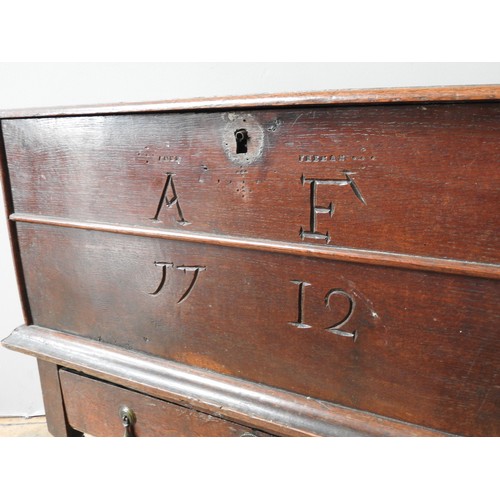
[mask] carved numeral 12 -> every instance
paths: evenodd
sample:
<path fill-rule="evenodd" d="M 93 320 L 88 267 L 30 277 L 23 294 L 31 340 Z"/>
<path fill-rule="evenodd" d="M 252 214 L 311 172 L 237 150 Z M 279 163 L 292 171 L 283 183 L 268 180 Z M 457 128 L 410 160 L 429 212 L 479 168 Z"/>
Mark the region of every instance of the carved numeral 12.
<path fill-rule="evenodd" d="M 355 299 L 348 293 L 344 290 L 337 288 L 331 290 L 324 296 L 325 306 L 330 309 L 330 303 L 333 297 L 338 296 L 345 297 L 348 301 L 348 309 L 343 319 L 325 328 L 325 330 L 336 335 L 353 338 L 355 342 L 357 338 L 357 331 L 349 332 L 341 329 L 351 318 L 354 312 L 356 305 Z M 311 328 L 311 325 L 304 322 L 304 315 L 305 287 L 312 285 L 306 281 L 292 280 L 291 283 L 298 285 L 298 316 L 297 321 L 288 323 L 297 328 Z"/>

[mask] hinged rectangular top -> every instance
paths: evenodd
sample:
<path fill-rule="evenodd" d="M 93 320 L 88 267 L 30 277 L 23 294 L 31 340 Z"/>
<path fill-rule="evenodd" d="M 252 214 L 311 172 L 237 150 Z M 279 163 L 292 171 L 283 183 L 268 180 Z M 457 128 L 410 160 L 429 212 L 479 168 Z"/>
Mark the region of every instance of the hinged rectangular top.
<path fill-rule="evenodd" d="M 160 112 L 205 110 L 215 110 L 240 108 L 262 108 L 292 106 L 311 106 L 394 103 L 446 102 L 469 101 L 483 101 L 500 100 L 500 85 L 474 85 L 470 86 L 422 87 L 398 88 L 356 89 L 255 95 L 220 97 L 199 98 L 133 103 L 124 103 L 36 108 L 0 110 L 0 119 L 91 115 Z"/>

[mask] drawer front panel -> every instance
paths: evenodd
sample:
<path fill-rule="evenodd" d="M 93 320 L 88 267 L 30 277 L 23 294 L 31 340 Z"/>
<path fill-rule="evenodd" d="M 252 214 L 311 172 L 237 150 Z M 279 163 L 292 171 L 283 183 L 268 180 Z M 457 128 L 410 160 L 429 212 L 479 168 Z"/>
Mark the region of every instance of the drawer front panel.
<path fill-rule="evenodd" d="M 235 437 L 250 433 L 259 436 L 268 436 L 266 434 L 232 422 L 120 387 L 60 369 L 60 379 L 65 409 L 69 425 L 73 428 L 96 437 L 116 437 L 124 435 L 124 429 L 119 414 L 120 407 L 124 406 L 133 410 L 136 420 L 133 426 L 133 434 L 138 437 Z"/>
<path fill-rule="evenodd" d="M 499 394 L 496 379 L 500 346 L 497 327 L 499 315 L 498 281 L 304 258 L 215 246 L 19 223 L 18 230 L 28 295 L 35 324 L 98 340 L 352 407 L 453 433 L 481 435 L 499 434 Z"/>
<path fill-rule="evenodd" d="M 230 113 L 186 113 L 9 120 L 3 126 L 16 212 L 112 223 L 276 240 L 293 243 L 360 248 L 484 262 L 500 262 L 498 239 L 498 194 L 500 154 L 500 105 L 494 103 L 418 105 L 288 109 Z"/>

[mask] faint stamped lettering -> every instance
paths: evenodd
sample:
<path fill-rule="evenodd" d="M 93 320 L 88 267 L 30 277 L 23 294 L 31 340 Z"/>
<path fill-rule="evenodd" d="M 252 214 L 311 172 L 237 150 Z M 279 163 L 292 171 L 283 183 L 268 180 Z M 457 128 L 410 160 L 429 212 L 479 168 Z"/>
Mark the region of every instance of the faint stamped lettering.
<path fill-rule="evenodd" d="M 362 162 L 373 161 L 376 159 L 374 155 L 367 153 L 365 148 L 362 148 L 360 153 L 352 154 L 343 153 L 329 154 L 302 154 L 298 156 L 298 161 L 304 163 L 325 163 L 352 162 Z"/>
<path fill-rule="evenodd" d="M 180 164 L 181 162 L 181 157 L 176 155 L 158 155 L 158 162 L 163 163 L 173 163 Z"/>
<path fill-rule="evenodd" d="M 140 163 L 146 165 L 151 165 L 168 163 L 172 163 L 181 164 L 182 157 L 177 155 L 169 154 L 161 154 L 156 151 L 152 146 L 146 146 L 136 153 L 136 160 Z"/>

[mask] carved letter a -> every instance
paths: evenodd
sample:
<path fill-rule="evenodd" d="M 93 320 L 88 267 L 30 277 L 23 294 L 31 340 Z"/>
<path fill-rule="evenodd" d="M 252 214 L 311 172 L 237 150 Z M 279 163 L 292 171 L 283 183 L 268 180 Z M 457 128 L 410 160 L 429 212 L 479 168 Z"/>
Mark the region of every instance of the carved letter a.
<path fill-rule="evenodd" d="M 177 195 L 173 178 L 175 174 L 171 173 L 166 173 L 167 177 L 161 195 L 157 208 L 155 215 L 152 220 L 159 221 L 159 215 L 164 203 L 167 209 L 176 206 L 178 212 L 179 220 L 176 222 L 181 225 L 187 225 L 191 222 L 186 221 L 183 216 L 178 197 Z"/>

